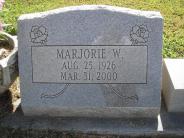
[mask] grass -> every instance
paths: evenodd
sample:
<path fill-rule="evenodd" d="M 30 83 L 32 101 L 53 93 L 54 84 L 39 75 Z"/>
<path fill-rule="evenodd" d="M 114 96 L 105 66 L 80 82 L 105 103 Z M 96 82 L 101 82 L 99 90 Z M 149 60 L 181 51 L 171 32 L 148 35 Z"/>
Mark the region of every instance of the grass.
<path fill-rule="evenodd" d="M 4 7 L 2 12 L 0 12 L 0 18 L 5 22 L 3 23 L 11 24 L 13 25 L 8 27 L 7 26 L 6 31 L 12 34 L 16 34 L 17 32 L 17 20 L 20 15 L 26 13 L 39 12 L 57 8 L 60 7 L 75 5 L 88 4 L 102 4 L 118 6 L 144 10 L 153 10 L 160 11 L 164 18 L 164 31 L 163 40 L 164 44 L 163 53 L 163 57 L 178 58 L 184 58 L 184 0 L 126 0 L 128 1 L 122 0 L 6 0 L 6 3 Z"/>

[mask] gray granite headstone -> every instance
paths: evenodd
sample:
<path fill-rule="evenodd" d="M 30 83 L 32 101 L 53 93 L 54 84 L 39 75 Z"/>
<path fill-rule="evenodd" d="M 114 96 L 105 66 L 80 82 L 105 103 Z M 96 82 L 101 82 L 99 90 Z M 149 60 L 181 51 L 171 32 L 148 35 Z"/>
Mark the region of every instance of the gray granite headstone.
<path fill-rule="evenodd" d="M 141 11 L 124 8 L 100 5 L 84 5 L 58 9 L 46 12 L 22 15 L 19 19 L 18 23 L 19 61 L 20 79 L 21 83 L 20 85 L 22 100 L 22 107 L 25 115 L 44 115 L 48 116 L 85 117 L 154 117 L 158 115 L 160 108 L 160 92 L 161 68 L 162 58 L 161 54 L 162 46 L 162 17 L 159 12 L 149 11 Z"/>

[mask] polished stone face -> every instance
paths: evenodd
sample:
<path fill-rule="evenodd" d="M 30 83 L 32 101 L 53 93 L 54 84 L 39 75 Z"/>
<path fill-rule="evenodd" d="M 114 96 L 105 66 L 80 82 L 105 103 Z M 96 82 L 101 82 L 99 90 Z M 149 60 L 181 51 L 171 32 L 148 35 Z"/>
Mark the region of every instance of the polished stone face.
<path fill-rule="evenodd" d="M 83 5 L 85 6 L 69 7 L 54 10 L 43 13 L 39 13 L 26 15 L 22 15 L 19 19 L 18 23 L 19 31 L 18 35 L 19 45 L 19 64 L 21 85 L 20 85 L 22 97 L 22 105 L 25 115 L 39 115 L 62 116 L 112 117 L 153 117 L 158 114 L 160 107 L 160 88 L 161 68 L 162 58 L 161 54 L 162 44 L 162 18 L 159 12 L 144 11 L 140 11 L 116 7 L 100 5 Z"/>

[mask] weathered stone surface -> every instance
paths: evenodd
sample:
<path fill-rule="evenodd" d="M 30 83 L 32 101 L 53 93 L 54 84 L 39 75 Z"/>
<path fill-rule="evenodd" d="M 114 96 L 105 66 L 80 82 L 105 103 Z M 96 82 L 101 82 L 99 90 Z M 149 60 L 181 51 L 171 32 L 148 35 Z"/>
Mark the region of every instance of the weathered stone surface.
<path fill-rule="evenodd" d="M 163 93 L 166 105 L 169 112 L 184 112 L 184 76 L 184 59 L 164 59 L 163 76 Z"/>
<path fill-rule="evenodd" d="M 22 96 L 22 104 L 23 112 L 27 115 L 71 116 L 101 117 L 155 117 L 159 113 L 160 105 L 160 91 L 161 69 L 162 55 L 161 57 L 162 41 L 162 18 L 159 12 L 141 11 L 109 6 L 97 5 L 83 5 L 85 6 L 69 7 L 63 8 L 42 13 L 38 13 L 26 15 L 22 15 L 19 19 L 18 25 L 19 31 L 18 35 L 19 45 L 19 62 L 21 85 L 20 85 Z"/>

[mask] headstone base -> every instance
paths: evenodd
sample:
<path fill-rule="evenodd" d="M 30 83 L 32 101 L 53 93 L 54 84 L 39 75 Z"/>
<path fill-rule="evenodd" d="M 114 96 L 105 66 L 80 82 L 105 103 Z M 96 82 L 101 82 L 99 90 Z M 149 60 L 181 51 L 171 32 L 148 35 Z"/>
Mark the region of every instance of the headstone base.
<path fill-rule="evenodd" d="M 167 113 L 163 104 L 160 116 L 157 118 L 147 118 L 141 119 L 143 118 L 131 119 L 112 119 L 90 118 L 59 118 L 37 117 L 27 117 L 23 115 L 20 105 L 14 113 L 1 119 L 0 120 L 0 130 L 1 136 L 8 137 L 6 136 L 17 137 L 21 136 L 34 137 L 52 137 L 52 138 L 65 136 L 68 137 L 75 137 L 82 138 L 80 137 L 96 138 L 104 136 L 113 137 L 121 136 L 122 137 L 160 137 L 164 138 L 173 137 L 184 137 L 184 121 L 183 114 L 176 114 L 172 113 Z"/>

